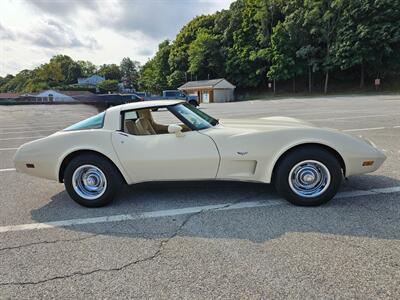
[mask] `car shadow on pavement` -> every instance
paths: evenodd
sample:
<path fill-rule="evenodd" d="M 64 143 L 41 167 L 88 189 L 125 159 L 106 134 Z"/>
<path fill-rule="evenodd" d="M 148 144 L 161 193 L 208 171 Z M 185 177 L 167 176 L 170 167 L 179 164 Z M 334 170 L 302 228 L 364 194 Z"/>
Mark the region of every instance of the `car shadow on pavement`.
<path fill-rule="evenodd" d="M 208 210 L 202 212 L 183 215 L 139 219 L 120 222 L 109 222 L 69 226 L 64 229 L 88 233 L 148 239 L 162 239 L 173 235 L 205 238 L 242 239 L 261 242 L 278 237 L 288 232 L 320 233 L 336 235 L 367 237 L 385 239 L 400 239 L 400 193 L 378 193 L 370 195 L 340 198 L 335 198 L 325 205 L 317 207 L 300 207 L 292 205 L 284 200 L 277 200 L 278 196 L 272 186 L 264 184 L 233 182 L 214 182 L 171 182 L 139 184 L 125 188 L 120 195 L 110 206 L 91 209 L 79 206 L 70 199 L 65 191 L 53 196 L 50 202 L 42 207 L 31 212 L 32 218 L 38 222 L 42 222 L 110 216 L 124 214 L 137 214 L 148 212 L 227 203 L 237 203 L 250 201 L 273 202 L 273 205 L 240 209 Z M 366 190 L 400 186 L 400 181 L 386 176 L 365 175 L 353 177 L 344 183 L 342 191 Z"/>

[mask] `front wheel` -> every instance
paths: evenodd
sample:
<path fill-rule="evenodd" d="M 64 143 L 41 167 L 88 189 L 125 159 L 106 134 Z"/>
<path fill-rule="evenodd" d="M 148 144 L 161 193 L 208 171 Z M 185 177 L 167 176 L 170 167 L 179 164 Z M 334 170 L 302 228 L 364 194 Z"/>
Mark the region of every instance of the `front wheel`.
<path fill-rule="evenodd" d="M 84 154 L 73 159 L 67 166 L 65 170 L 64 182 L 66 190 L 72 199 L 81 205 L 88 207 L 99 207 L 107 205 L 112 201 L 122 182 L 121 176 L 112 163 L 106 159 L 98 155 L 92 154 Z"/>
<path fill-rule="evenodd" d="M 296 205 L 307 206 L 315 206 L 323 204 L 327 202 L 335 196 L 340 186 L 343 176 L 340 164 L 336 157 L 329 152 L 317 147 L 305 147 L 294 151 L 285 156 L 277 167 L 274 180 L 277 191 L 290 202 Z"/>

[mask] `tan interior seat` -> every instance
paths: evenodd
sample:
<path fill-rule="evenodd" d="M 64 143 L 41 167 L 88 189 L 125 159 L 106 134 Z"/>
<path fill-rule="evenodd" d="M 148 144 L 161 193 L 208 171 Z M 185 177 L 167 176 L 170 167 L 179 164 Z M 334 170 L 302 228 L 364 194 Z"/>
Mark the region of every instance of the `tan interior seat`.
<path fill-rule="evenodd" d="M 139 131 L 134 121 L 135 120 L 125 120 L 125 132 L 126 132 L 133 135 L 139 135 Z"/>
<path fill-rule="evenodd" d="M 156 123 L 153 118 L 150 109 L 142 109 L 137 111 L 138 119 L 131 119 L 125 120 L 124 125 L 124 132 L 134 135 L 151 135 L 164 134 L 168 134 L 168 125 L 160 124 Z M 183 132 L 190 131 L 190 128 L 183 124 L 178 124 L 183 127 Z"/>
<path fill-rule="evenodd" d="M 138 131 L 139 136 L 140 135 L 155 135 L 156 133 L 149 120 L 144 118 L 138 118 L 135 123 Z"/>

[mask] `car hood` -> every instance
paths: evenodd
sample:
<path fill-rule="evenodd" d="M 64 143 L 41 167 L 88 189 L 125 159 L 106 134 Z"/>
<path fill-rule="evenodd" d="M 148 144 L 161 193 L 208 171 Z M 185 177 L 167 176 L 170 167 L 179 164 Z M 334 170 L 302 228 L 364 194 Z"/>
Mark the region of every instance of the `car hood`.
<path fill-rule="evenodd" d="M 221 119 L 220 123 L 222 126 L 234 128 L 246 128 L 250 129 L 267 131 L 272 130 L 276 130 L 293 128 L 316 127 L 316 126 L 308 122 L 293 118 L 287 117 L 276 116 L 272 117 L 268 117 L 256 119 Z"/>

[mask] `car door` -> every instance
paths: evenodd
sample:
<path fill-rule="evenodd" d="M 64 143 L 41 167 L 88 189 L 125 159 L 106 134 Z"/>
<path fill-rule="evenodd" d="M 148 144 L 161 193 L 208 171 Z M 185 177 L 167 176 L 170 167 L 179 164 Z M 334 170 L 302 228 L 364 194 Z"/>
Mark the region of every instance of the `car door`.
<path fill-rule="evenodd" d="M 214 179 L 217 173 L 219 162 L 219 155 L 216 146 L 211 138 L 196 131 L 185 132 L 179 137 L 174 134 L 134 135 L 119 131 L 112 133 L 112 142 L 121 163 L 133 182 L 149 181 L 156 180 L 185 180 L 208 179 Z"/>

